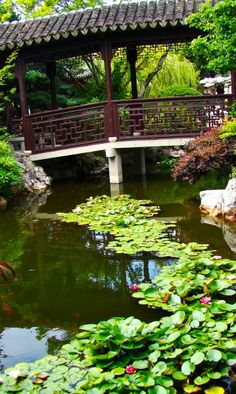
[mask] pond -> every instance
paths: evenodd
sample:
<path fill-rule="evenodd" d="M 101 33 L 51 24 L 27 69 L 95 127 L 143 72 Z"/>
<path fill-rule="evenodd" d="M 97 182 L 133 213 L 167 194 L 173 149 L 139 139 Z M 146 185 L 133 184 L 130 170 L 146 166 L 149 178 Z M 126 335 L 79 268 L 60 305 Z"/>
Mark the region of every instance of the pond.
<path fill-rule="evenodd" d="M 74 224 L 62 223 L 54 213 L 59 212 L 67 212 L 90 196 L 106 194 L 110 195 L 110 185 L 106 179 L 79 182 L 71 181 L 56 183 L 52 186 L 51 194 L 40 196 L 39 200 L 31 201 L 23 200 L 16 206 L 10 206 L 7 210 L 0 212 L 0 261 L 6 261 L 16 268 L 16 279 L 9 278 L 9 282 L 1 281 L 0 304 L 1 321 L 0 326 L 0 368 L 4 369 L 22 361 L 32 361 L 48 353 L 53 354 L 83 323 L 94 322 L 114 316 L 125 316 L 132 315 L 147 322 L 159 318 L 157 312 L 141 306 L 130 296 L 129 285 L 149 280 L 158 274 L 162 265 L 175 263 L 169 259 L 158 259 L 154 254 L 140 253 L 134 256 L 118 255 L 107 249 L 108 236 Z M 125 181 L 122 191 L 140 199 L 152 199 L 161 209 L 159 218 L 168 221 L 176 221 L 176 226 L 169 229 L 169 237 L 175 241 L 207 243 L 218 254 L 236 260 L 234 239 L 236 232 L 235 226 L 222 226 L 202 220 L 199 209 L 199 201 L 193 199 L 202 188 L 215 188 L 216 185 L 209 181 L 189 186 L 159 176 Z"/>

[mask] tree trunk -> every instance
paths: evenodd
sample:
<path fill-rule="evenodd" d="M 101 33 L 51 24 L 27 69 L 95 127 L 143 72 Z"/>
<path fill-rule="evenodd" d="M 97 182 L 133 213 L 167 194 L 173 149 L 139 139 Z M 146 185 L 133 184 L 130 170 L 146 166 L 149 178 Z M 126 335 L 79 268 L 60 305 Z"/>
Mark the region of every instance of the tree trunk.
<path fill-rule="evenodd" d="M 152 80 L 156 75 L 162 68 L 164 62 L 170 50 L 170 46 L 169 46 L 164 54 L 162 54 L 162 55 L 153 71 L 148 74 L 141 88 L 140 95 L 139 93 L 139 98 L 143 98 L 146 90 L 148 86 Z"/>

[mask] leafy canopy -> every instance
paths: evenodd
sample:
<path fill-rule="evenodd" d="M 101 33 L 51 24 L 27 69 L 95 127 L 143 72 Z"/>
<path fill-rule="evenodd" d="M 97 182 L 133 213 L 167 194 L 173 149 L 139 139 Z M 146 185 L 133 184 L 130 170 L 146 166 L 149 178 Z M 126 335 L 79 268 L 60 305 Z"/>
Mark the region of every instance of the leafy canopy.
<path fill-rule="evenodd" d="M 208 2 L 202 5 L 198 13 L 191 15 L 188 19 L 188 24 L 203 31 L 206 35 L 193 40 L 190 47 L 190 58 L 196 63 L 200 70 L 206 70 L 224 74 L 231 70 L 235 69 L 236 63 L 236 4 L 235 0 L 221 0 L 213 6 Z"/>

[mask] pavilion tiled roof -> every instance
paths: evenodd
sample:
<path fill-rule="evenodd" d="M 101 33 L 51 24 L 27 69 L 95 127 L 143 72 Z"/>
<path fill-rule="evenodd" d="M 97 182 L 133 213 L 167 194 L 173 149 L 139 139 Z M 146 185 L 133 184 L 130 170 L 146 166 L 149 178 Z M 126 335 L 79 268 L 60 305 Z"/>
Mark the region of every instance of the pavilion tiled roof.
<path fill-rule="evenodd" d="M 90 8 L 54 15 L 28 20 L 16 22 L 7 22 L 0 24 L 0 50 L 19 48 L 25 45 L 30 46 L 35 43 L 39 44 L 44 41 L 48 42 L 52 39 L 57 40 L 61 38 L 75 37 L 81 35 L 94 34 L 98 32 L 131 30 L 142 29 L 154 29 L 158 27 L 173 26 L 180 24 L 185 24 L 186 17 L 198 10 L 200 6 L 206 0 L 158 0 L 154 1 L 146 1 L 108 5 L 101 7 Z"/>

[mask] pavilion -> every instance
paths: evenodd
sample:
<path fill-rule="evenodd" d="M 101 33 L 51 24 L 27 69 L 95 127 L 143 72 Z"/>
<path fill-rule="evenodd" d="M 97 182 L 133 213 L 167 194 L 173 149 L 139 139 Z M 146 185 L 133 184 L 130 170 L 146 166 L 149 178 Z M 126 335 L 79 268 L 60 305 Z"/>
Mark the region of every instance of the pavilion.
<path fill-rule="evenodd" d="M 188 42 L 200 35 L 200 31 L 186 25 L 186 18 L 197 11 L 204 0 L 153 0 L 137 2 L 116 4 L 84 9 L 65 13 L 16 22 L 7 22 L 0 25 L 0 67 L 10 54 L 17 49 L 16 76 L 18 80 L 21 115 L 21 123 L 27 149 L 31 150 L 37 160 L 45 158 L 63 156 L 66 150 L 77 152 L 76 148 L 96 150 L 110 142 L 113 144 L 107 155 L 110 159 L 117 158 L 117 148 L 135 146 L 139 147 L 163 145 L 164 140 L 170 145 L 180 145 L 210 128 L 219 125 L 227 114 L 229 106 L 235 97 L 235 74 L 232 72 L 232 94 L 211 96 L 183 97 L 142 99 L 138 97 L 136 70 L 136 62 L 144 47 L 152 51 L 175 48 Z M 104 61 L 106 98 L 104 102 L 59 109 L 57 104 L 56 81 L 56 62 L 60 59 L 88 55 L 100 56 Z M 47 111 L 28 114 L 25 76 L 27 65 L 34 63 L 44 63 L 51 86 L 51 107 Z M 121 52 L 126 56 L 130 66 L 131 96 L 129 100 L 113 100 L 111 59 Z M 117 174 L 116 181 L 122 179 Z"/>

